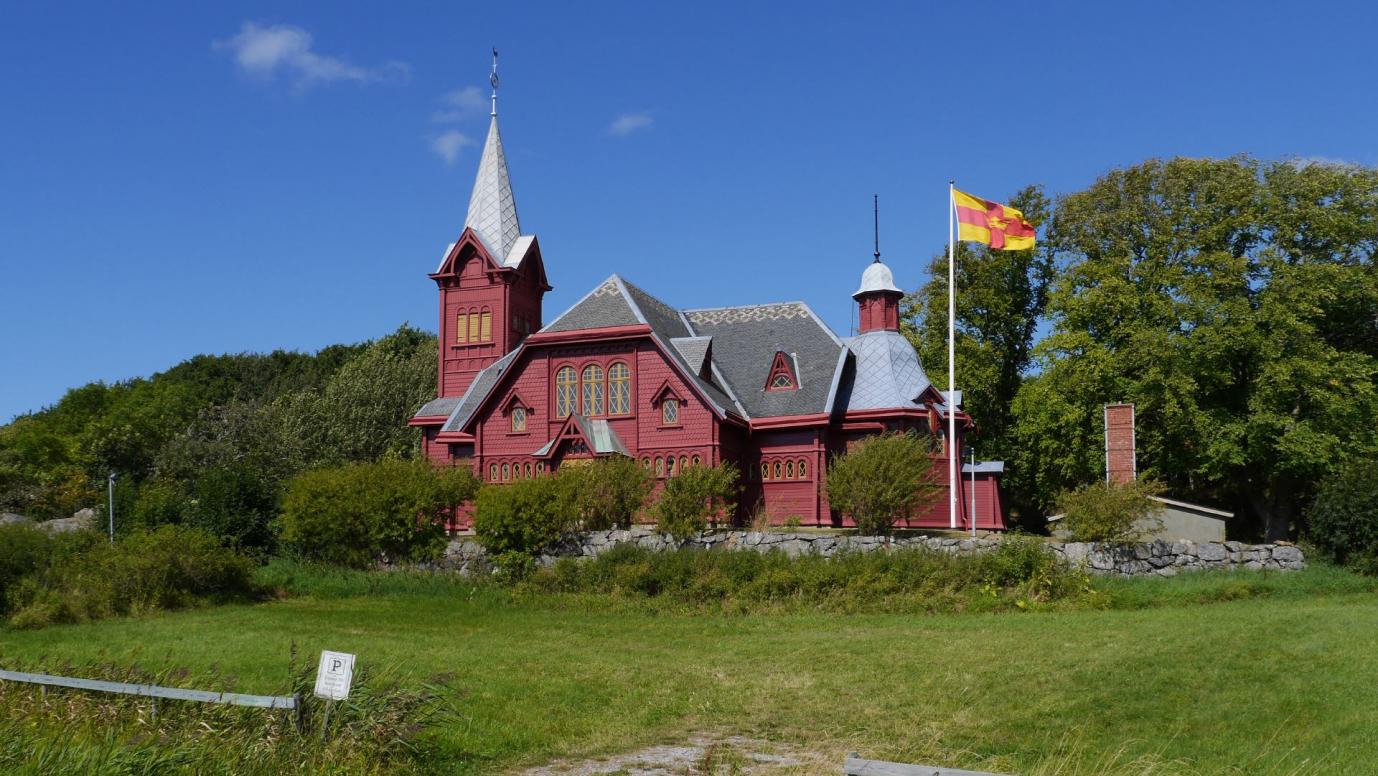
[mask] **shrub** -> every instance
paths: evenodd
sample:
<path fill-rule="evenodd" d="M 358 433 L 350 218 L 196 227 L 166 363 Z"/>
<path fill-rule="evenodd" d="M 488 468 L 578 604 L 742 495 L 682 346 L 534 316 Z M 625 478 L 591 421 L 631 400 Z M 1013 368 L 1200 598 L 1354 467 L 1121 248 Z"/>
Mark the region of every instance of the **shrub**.
<path fill-rule="evenodd" d="M 517 480 L 508 484 L 489 484 L 480 489 L 477 499 L 474 527 L 478 540 L 499 566 L 514 576 L 520 576 L 531 569 L 531 559 L 574 527 L 569 507 L 567 487 L 557 476 Z"/>
<path fill-rule="evenodd" d="M 604 530 L 612 528 L 629 528 L 638 512 L 644 507 L 654 485 L 652 474 L 631 458 L 620 456 L 614 456 L 594 461 L 591 465 L 561 470 L 556 478 L 562 483 L 569 508 L 581 530 Z"/>
<path fill-rule="evenodd" d="M 851 516 L 862 535 L 887 535 L 898 520 L 908 520 L 917 509 L 931 502 L 944 490 L 935 478 L 931 454 L 934 446 L 929 439 L 911 432 L 884 434 L 864 439 L 844 455 L 832 458 L 827 478 L 827 492 L 831 506 Z"/>
<path fill-rule="evenodd" d="M 667 480 L 654 510 L 661 530 L 682 541 L 704 530 L 709 520 L 726 516 L 735 508 L 738 489 L 738 470 L 730 462 L 716 467 L 691 465 L 683 469 Z"/>
<path fill-rule="evenodd" d="M 217 538 L 202 531 L 178 526 L 163 526 L 153 531 L 135 531 L 111 546 L 94 533 L 70 539 L 55 537 L 48 566 L 27 576 L 8 595 L 16 612 L 11 621 L 16 627 L 33 627 L 191 605 L 202 600 L 246 597 L 252 592 L 253 563 L 245 556 L 224 548 Z"/>
<path fill-rule="evenodd" d="M 1333 560 L 1370 574 L 1378 573 L 1378 461 L 1360 461 L 1346 466 L 1323 482 L 1308 515 L 1310 538 L 1317 548 Z"/>
<path fill-rule="evenodd" d="M 1062 493 L 1057 500 L 1058 509 L 1064 514 L 1062 526 L 1074 541 L 1100 542 L 1126 542 L 1138 540 L 1161 527 L 1161 521 L 1152 516 L 1159 505 L 1151 497 L 1161 492 L 1161 486 L 1149 480 L 1135 480 L 1124 484 L 1100 482 Z"/>
<path fill-rule="evenodd" d="M 474 496 L 478 481 L 466 467 L 435 466 L 424 460 L 407 461 L 386 459 L 377 463 L 360 463 L 305 472 L 289 482 L 281 510 L 281 540 L 301 557 L 360 568 L 369 566 L 385 555 L 392 560 L 422 560 L 436 557 L 446 543 L 444 523 L 458 506 Z"/>
<path fill-rule="evenodd" d="M 29 524 L 0 525 L 0 611 L 5 611 L 4 604 L 8 590 L 25 577 L 47 567 L 52 549 L 52 541 L 48 533 Z"/>

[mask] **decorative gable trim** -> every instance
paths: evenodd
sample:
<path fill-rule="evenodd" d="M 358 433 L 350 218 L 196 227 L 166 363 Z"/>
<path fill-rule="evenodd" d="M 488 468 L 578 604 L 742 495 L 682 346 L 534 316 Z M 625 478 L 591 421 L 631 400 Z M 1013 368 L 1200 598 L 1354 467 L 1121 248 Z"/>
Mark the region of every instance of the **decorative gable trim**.
<path fill-rule="evenodd" d="M 484 262 L 486 270 L 497 270 L 501 268 L 482 241 L 471 227 L 465 227 L 459 238 L 447 251 L 432 278 L 451 276 L 458 274 L 458 266 L 460 257 L 470 249 Z"/>
<path fill-rule="evenodd" d="M 666 379 L 656 391 L 652 394 L 651 403 L 651 407 L 658 407 L 664 399 L 671 398 L 683 403 L 685 398 L 677 391 L 669 379 Z"/>
<path fill-rule="evenodd" d="M 510 414 L 512 409 L 516 407 L 521 407 L 526 410 L 529 415 L 534 413 L 534 405 L 524 400 L 514 391 L 499 407 L 500 413 L 505 416 Z"/>
<path fill-rule="evenodd" d="M 776 351 L 764 388 L 765 391 L 775 391 L 796 390 L 800 387 L 798 379 L 798 370 L 793 358 L 782 351 Z"/>

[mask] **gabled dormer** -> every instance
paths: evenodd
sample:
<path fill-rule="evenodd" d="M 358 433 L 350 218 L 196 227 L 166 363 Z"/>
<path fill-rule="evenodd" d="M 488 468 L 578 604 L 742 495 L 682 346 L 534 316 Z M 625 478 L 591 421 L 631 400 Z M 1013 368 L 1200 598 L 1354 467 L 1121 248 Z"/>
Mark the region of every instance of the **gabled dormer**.
<path fill-rule="evenodd" d="M 797 370 L 793 357 L 781 351 L 776 351 L 764 388 L 767 391 L 786 391 L 797 390 L 799 386 Z"/>

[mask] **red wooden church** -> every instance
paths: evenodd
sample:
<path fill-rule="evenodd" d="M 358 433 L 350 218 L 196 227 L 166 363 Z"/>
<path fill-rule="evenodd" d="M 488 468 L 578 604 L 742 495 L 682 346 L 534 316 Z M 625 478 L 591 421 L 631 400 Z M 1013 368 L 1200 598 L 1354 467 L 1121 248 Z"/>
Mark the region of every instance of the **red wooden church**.
<path fill-rule="evenodd" d="M 462 233 L 430 276 L 439 288 L 439 395 L 409 421 L 423 431 L 426 454 L 434 460 L 468 464 L 487 482 L 502 482 L 537 476 L 601 456 L 631 456 L 663 479 L 690 465 L 735 462 L 744 474 L 743 510 L 762 509 L 778 524 L 795 519 L 804 525 L 846 525 L 849 521 L 829 508 L 824 484 L 828 460 L 861 438 L 887 430 L 913 430 L 938 436 L 940 452 L 934 457 L 935 476 L 947 483 L 948 455 L 961 454 L 961 436 L 972 427 L 958 396 L 955 410 L 929 381 L 910 342 L 898 332 L 901 291 L 879 257 L 865 269 L 854 297 L 859 307 L 859 334 L 840 338 L 802 301 L 735 307 L 676 309 L 615 273 L 546 324 L 541 299 L 551 288 L 537 238 L 521 232 L 497 121 L 496 102 Z M 1006 526 L 998 483 L 1003 464 L 987 462 L 962 467 L 958 528 L 971 528 L 971 485 L 975 482 L 977 528 L 1001 530 Z M 911 522 L 916 527 L 950 527 L 948 498 L 941 498 Z M 958 440 L 946 439 L 947 413 L 957 412 Z"/>

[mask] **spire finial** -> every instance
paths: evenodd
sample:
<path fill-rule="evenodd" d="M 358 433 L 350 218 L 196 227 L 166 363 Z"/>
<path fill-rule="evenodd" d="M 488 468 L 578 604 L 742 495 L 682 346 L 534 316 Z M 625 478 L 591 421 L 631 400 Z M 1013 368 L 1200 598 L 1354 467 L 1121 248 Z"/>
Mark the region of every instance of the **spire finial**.
<path fill-rule="evenodd" d="M 497 113 L 497 90 L 499 83 L 499 78 L 497 70 L 498 64 L 498 50 L 494 47 L 492 50 L 492 71 L 490 77 L 490 83 L 492 87 L 492 104 L 491 115 L 496 117 Z"/>
<path fill-rule="evenodd" d="M 878 194 L 873 194 L 874 224 L 875 245 L 874 254 L 874 263 L 880 263 L 879 237 L 878 214 Z"/>

